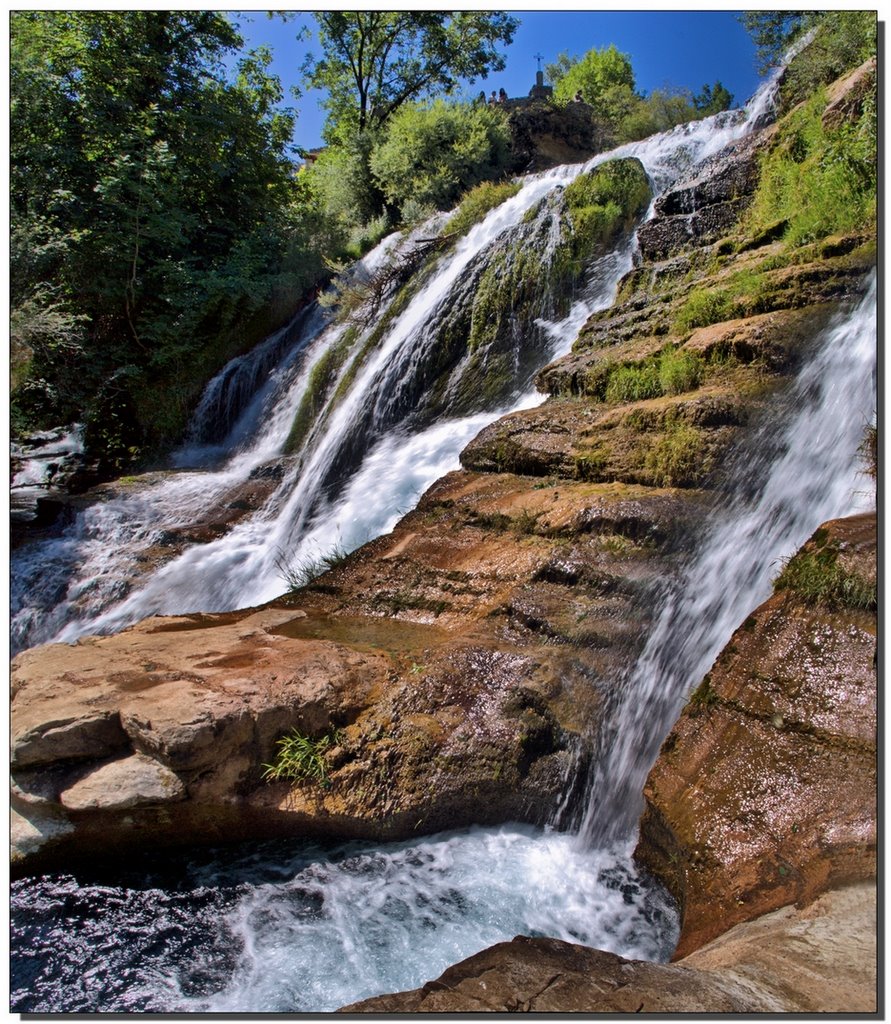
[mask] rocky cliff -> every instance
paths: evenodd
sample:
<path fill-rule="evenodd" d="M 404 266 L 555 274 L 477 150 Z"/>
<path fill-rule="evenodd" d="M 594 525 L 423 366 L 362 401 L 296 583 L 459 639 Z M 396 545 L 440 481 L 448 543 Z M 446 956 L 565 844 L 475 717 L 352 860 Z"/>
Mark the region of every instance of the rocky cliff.
<path fill-rule="evenodd" d="M 259 610 L 148 620 L 120 634 L 26 651 L 13 664 L 12 753 L 15 869 L 27 871 L 146 842 L 170 844 L 276 834 L 394 838 L 472 822 L 546 819 L 593 758 L 610 679 L 639 651 L 665 580 L 677 571 L 707 511 L 731 485 L 738 459 L 839 305 L 857 299 L 875 259 L 875 230 L 860 226 L 790 246 L 779 223 L 756 231 L 745 215 L 757 198 L 763 159 L 785 140 L 781 127 L 764 130 L 658 200 L 656 215 L 639 234 L 641 262 L 622 282 L 614 306 L 590 318 L 571 354 L 540 372 L 548 402 L 488 426 L 462 453 L 463 469 L 437 482 L 392 533 L 369 544 L 310 585 Z M 743 624 L 685 711 L 650 778 L 640 856 L 673 890 L 683 910 L 682 955 L 742 922 L 872 874 L 874 850 L 874 614 L 782 590 Z M 682 967 L 628 966 L 609 956 L 546 940 L 524 941 L 459 966 L 399 1006 L 408 1009 L 672 1009 L 673 978 L 684 977 L 686 1005 L 733 1010 L 812 1008 L 805 998 L 783 1002 L 773 981 L 755 995 L 738 979 L 677 973 Z M 863 567 L 874 558 L 867 521 L 829 525 L 813 543 Z M 263 781 L 280 739 L 295 728 L 312 745 L 313 767 L 276 781 Z M 503 996 L 479 995 L 496 973 L 508 978 Z M 788 946 L 802 919 L 785 915 L 779 926 Z M 588 978 L 573 995 L 560 979 L 573 971 Z M 634 974 L 648 995 L 618 981 Z M 619 994 L 593 1003 L 592 988 Z M 439 999 L 445 989 L 458 990 L 457 1003 Z M 393 1010 L 396 1002 L 355 1007 Z"/>

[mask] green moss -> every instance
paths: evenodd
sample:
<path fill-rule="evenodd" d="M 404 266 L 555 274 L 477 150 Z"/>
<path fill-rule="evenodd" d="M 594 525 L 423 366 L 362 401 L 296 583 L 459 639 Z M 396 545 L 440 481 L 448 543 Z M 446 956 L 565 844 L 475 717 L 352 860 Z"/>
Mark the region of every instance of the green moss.
<path fill-rule="evenodd" d="M 711 685 L 711 677 L 707 674 L 701 683 L 691 695 L 689 700 L 690 712 L 694 717 L 703 711 L 707 711 L 718 703 L 719 698 L 716 692 Z"/>
<path fill-rule="evenodd" d="M 492 210 L 519 192 L 521 188 L 520 183 L 508 182 L 499 184 L 484 182 L 465 194 L 457 210 L 444 226 L 443 233 L 454 234 L 456 238 L 465 235 L 474 225 L 478 223 Z"/>
<path fill-rule="evenodd" d="M 293 454 L 301 449 L 314 423 L 325 406 L 329 392 L 355 341 L 358 333 L 356 327 L 350 327 L 344 333 L 338 343 L 326 351 L 313 367 L 292 424 L 284 449 L 285 454 Z"/>
<path fill-rule="evenodd" d="M 602 444 L 577 456 L 575 460 L 575 474 L 577 479 L 587 481 L 595 481 L 601 479 L 608 465 L 610 453 L 609 448 Z"/>
<path fill-rule="evenodd" d="M 571 232 L 558 255 L 560 262 L 569 267 L 575 266 L 612 241 L 621 231 L 629 228 L 635 219 L 646 210 L 652 195 L 648 179 L 642 164 L 636 157 L 607 161 L 585 174 L 578 175 L 565 189 L 566 210 Z"/>
<path fill-rule="evenodd" d="M 704 480 L 711 468 L 702 432 L 696 428 L 680 422 L 671 423 L 665 434 L 655 442 L 645 456 L 645 467 L 656 485 L 677 487 L 696 486 Z"/>

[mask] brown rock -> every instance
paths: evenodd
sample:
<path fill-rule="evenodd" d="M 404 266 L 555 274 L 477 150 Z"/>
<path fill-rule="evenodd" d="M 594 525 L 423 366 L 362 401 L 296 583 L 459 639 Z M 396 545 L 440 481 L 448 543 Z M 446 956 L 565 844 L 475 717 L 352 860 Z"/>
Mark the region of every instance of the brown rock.
<path fill-rule="evenodd" d="M 137 754 L 106 763 L 87 772 L 60 794 L 60 802 L 67 810 L 78 811 L 98 809 L 107 810 L 119 810 L 146 804 L 156 804 L 185 798 L 186 790 L 180 779 L 171 771 L 151 758 Z"/>
<path fill-rule="evenodd" d="M 875 886 L 863 885 L 826 894 L 803 913 L 785 909 L 732 929 L 720 939 L 677 964 L 667 965 L 627 960 L 614 954 L 552 939 L 520 937 L 489 948 L 447 969 L 439 978 L 415 990 L 370 998 L 342 1008 L 343 1013 L 626 1013 L 720 1013 L 874 1012 L 876 1008 Z"/>
<path fill-rule="evenodd" d="M 683 925 L 677 955 L 682 957 L 734 924 L 791 903 L 806 905 L 828 888 L 875 875 L 876 760 L 875 739 L 875 616 L 873 612 L 817 605 L 796 594 L 781 590 L 756 610 L 737 631 L 696 693 L 665 743 L 645 787 L 646 805 L 637 857 L 667 883 L 682 907 Z M 846 540 L 850 559 L 875 559 L 875 516 L 871 515 L 824 525 L 817 534 Z"/>
<path fill-rule="evenodd" d="M 864 101 L 867 96 L 874 93 L 876 86 L 876 58 L 872 57 L 846 76 L 830 85 L 827 91 L 827 105 L 822 116 L 822 123 L 825 130 L 833 130 L 845 123 L 859 118 L 862 111 Z"/>
<path fill-rule="evenodd" d="M 533 478 L 455 473 L 438 482 L 392 534 L 377 539 L 304 590 L 260 611 L 149 619 L 119 634 L 25 651 L 13 663 L 12 745 L 17 813 L 75 824 L 74 831 L 51 829 L 37 857 L 40 829 L 30 835 L 27 865 L 46 866 L 74 856 L 123 851 L 149 838 L 158 845 L 273 835 L 395 839 L 465 824 L 547 819 L 564 794 L 565 781 L 588 756 L 587 736 L 603 707 L 604 688 L 639 647 L 651 595 L 667 572 L 683 533 L 686 503 L 669 492 L 565 480 L 551 486 Z M 277 740 L 294 727 L 311 738 L 329 737 L 325 779 L 262 781 L 263 765 L 273 762 Z M 115 723 L 115 731 L 101 743 L 96 723 Z"/>

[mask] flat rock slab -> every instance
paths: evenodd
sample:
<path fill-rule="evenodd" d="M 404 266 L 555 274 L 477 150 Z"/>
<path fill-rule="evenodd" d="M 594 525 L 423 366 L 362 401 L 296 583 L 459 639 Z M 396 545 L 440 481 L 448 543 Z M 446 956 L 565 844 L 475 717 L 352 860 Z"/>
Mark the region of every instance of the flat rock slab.
<path fill-rule="evenodd" d="M 786 908 L 730 930 L 724 936 L 677 964 L 669 965 L 627 960 L 614 954 L 553 939 L 520 937 L 487 949 L 449 968 L 439 978 L 411 991 L 374 997 L 342 1008 L 343 1013 L 701 1013 L 876 1012 L 876 898 L 874 885 L 863 884 L 825 894 L 804 912 Z"/>

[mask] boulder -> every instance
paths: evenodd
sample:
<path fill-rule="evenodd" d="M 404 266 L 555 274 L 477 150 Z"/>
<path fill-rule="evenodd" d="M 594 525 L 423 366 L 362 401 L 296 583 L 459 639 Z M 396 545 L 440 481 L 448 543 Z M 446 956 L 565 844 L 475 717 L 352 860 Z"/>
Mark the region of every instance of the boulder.
<path fill-rule="evenodd" d="M 260 610 L 151 618 L 118 634 L 27 650 L 14 659 L 11 744 L 16 872 L 36 870 L 80 858 L 123 853 L 148 840 L 158 846 L 280 835 L 393 839 L 476 823 L 548 820 L 565 794 L 566 782 L 589 758 L 591 726 L 598 720 L 610 683 L 638 648 L 656 589 L 671 568 L 697 510 L 669 492 L 588 483 L 460 472 L 440 480 L 392 534 L 379 538 L 308 586 Z M 275 763 L 279 741 L 295 729 L 318 750 L 313 773 L 264 780 L 265 766 Z"/>
<path fill-rule="evenodd" d="M 734 928 L 709 946 L 673 965 L 627 960 L 614 954 L 549 938 L 520 937 L 491 947 L 447 969 L 439 978 L 411 991 L 378 996 L 345 1006 L 338 1012 L 383 1014 L 456 1013 L 614 1014 L 618 1013 L 685 1014 L 829 1012 L 834 1013 L 875 1013 L 877 1006 L 876 979 L 876 906 L 874 885 L 863 884 L 826 894 L 805 911 L 781 910 Z"/>
<path fill-rule="evenodd" d="M 874 877 L 876 848 L 876 616 L 863 594 L 875 593 L 875 514 L 867 514 L 825 524 L 802 551 L 819 573 L 834 573 L 838 593 L 858 595 L 853 607 L 829 591 L 818 599 L 786 582 L 740 626 L 694 694 L 665 743 L 645 786 L 646 805 L 636 857 L 669 887 L 681 907 L 682 929 L 676 956 L 684 956 L 732 926 L 788 904 L 807 905 L 826 889 Z M 794 573 L 781 575 L 780 582 L 797 578 Z"/>

